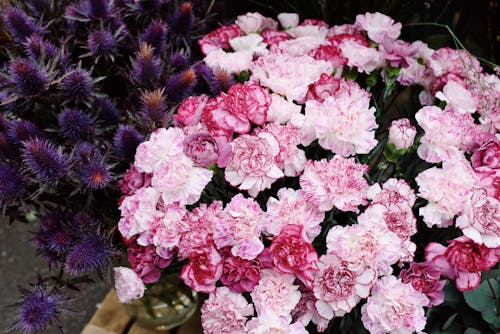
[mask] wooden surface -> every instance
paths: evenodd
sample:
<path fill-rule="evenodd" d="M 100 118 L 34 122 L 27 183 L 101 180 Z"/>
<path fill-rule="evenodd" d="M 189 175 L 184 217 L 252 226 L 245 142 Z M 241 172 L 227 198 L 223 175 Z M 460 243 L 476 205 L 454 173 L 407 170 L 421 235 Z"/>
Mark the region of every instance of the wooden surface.
<path fill-rule="evenodd" d="M 126 310 L 126 306 L 120 303 L 117 296 L 114 289 L 109 292 L 104 300 L 100 305 L 90 321 L 80 334 L 175 334 L 202 334 L 200 314 L 198 309 L 191 318 L 180 327 L 169 331 L 155 331 L 143 329 L 134 322 L 134 320 Z"/>

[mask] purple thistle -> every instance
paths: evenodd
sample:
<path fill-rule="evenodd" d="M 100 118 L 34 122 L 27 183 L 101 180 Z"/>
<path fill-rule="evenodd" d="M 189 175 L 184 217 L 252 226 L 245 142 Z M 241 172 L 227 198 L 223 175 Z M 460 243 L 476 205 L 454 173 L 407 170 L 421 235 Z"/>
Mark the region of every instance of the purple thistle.
<path fill-rule="evenodd" d="M 145 140 L 133 127 L 121 124 L 114 138 L 114 147 L 117 155 L 122 161 L 126 162 L 130 162 L 134 159 L 137 146 Z"/>
<path fill-rule="evenodd" d="M 85 212 L 78 212 L 74 217 L 72 224 L 75 228 L 78 228 L 79 232 L 83 233 L 83 234 L 87 233 L 91 231 L 96 231 L 99 225 L 99 222 L 97 221 L 87 213 Z"/>
<path fill-rule="evenodd" d="M 82 142 L 75 147 L 72 154 L 72 160 L 74 160 L 78 163 L 88 164 L 91 160 L 96 159 L 102 159 L 102 155 L 98 149 L 88 142 Z"/>
<path fill-rule="evenodd" d="M 101 30 L 90 33 L 87 40 L 87 46 L 93 56 L 100 57 L 112 57 L 116 53 L 117 47 L 117 41 L 112 33 L 108 31 L 104 30 Z"/>
<path fill-rule="evenodd" d="M 58 120 L 61 134 L 65 138 L 74 141 L 87 140 L 94 132 L 93 125 L 93 121 L 90 116 L 80 111 L 75 109 L 67 108 L 59 115 Z"/>
<path fill-rule="evenodd" d="M 46 239 L 46 244 L 45 248 L 49 250 L 58 254 L 63 254 L 70 250 L 72 245 L 75 240 L 75 235 L 69 227 L 65 226 L 65 227 L 53 230 L 49 232 L 45 232 L 47 240 Z"/>
<path fill-rule="evenodd" d="M 168 101 L 173 102 L 179 102 L 186 98 L 190 94 L 192 93 L 196 85 L 197 80 L 196 75 L 194 70 L 190 69 L 183 72 L 174 75 L 169 78 L 166 83 L 165 88 L 167 95 Z"/>
<path fill-rule="evenodd" d="M 169 63 L 170 67 L 173 71 L 177 72 L 185 70 L 189 67 L 190 61 L 189 57 L 181 53 L 173 53 L 169 58 Z"/>
<path fill-rule="evenodd" d="M 236 83 L 236 82 L 232 74 L 228 73 L 224 71 L 216 71 L 214 74 L 214 83 L 215 83 L 214 87 L 218 87 L 219 91 L 222 91 L 227 92 L 230 87 Z"/>
<path fill-rule="evenodd" d="M 110 7 L 109 5 L 110 1 L 106 0 L 86 0 L 86 14 L 91 17 L 98 18 L 104 18 L 109 16 L 110 12 Z"/>
<path fill-rule="evenodd" d="M 50 326 L 56 326 L 60 327 L 59 322 L 59 316 L 64 310 L 64 303 L 62 297 L 54 290 L 49 290 L 39 284 L 37 284 L 34 290 L 20 289 L 22 296 L 22 300 L 15 305 L 19 307 L 17 322 L 12 327 L 12 329 L 16 329 L 25 334 L 32 333 L 41 332 Z"/>
<path fill-rule="evenodd" d="M 36 62 L 29 59 L 17 58 L 11 62 L 9 70 L 10 77 L 10 81 L 15 85 L 15 89 L 17 93 L 24 96 L 35 95 L 39 94 L 48 89 L 49 81 L 50 81 L 48 73 Z"/>
<path fill-rule="evenodd" d="M 219 83 L 216 79 L 211 69 L 204 63 L 199 63 L 195 65 L 194 64 L 193 68 L 198 78 L 197 84 L 195 90 L 200 93 L 209 92 L 214 96 L 219 95 L 221 88 Z"/>
<path fill-rule="evenodd" d="M 63 224 L 69 220 L 69 218 L 68 214 L 60 211 L 51 211 L 41 218 L 40 223 L 40 229 L 44 231 L 48 231 L 52 229 L 56 229 L 60 228 Z"/>
<path fill-rule="evenodd" d="M 141 99 L 141 114 L 142 118 L 145 123 L 154 125 L 156 128 L 161 127 L 165 127 L 168 123 L 166 109 L 165 97 L 163 94 L 163 90 L 159 90 L 152 91 L 146 91 L 142 94 Z"/>
<path fill-rule="evenodd" d="M 178 10 L 174 14 L 170 21 L 170 30 L 177 35 L 186 37 L 190 35 L 192 30 L 195 18 L 193 13 L 192 4 L 189 2 L 183 2 Z"/>
<path fill-rule="evenodd" d="M 9 202 L 9 201 L 18 199 L 22 197 L 24 190 L 24 186 L 23 177 L 17 168 L 7 165 L 0 165 L 0 205 Z"/>
<path fill-rule="evenodd" d="M 91 159 L 88 164 L 84 164 L 79 166 L 80 170 L 80 181 L 84 184 L 86 188 L 94 190 L 103 188 L 107 186 L 111 179 L 111 175 L 109 170 L 109 166 L 103 161 L 94 159 Z"/>
<path fill-rule="evenodd" d="M 142 41 L 155 48 L 155 50 L 158 54 L 162 54 L 166 49 L 167 35 L 167 25 L 160 21 L 152 21 L 149 25 L 145 30 L 141 37 Z"/>
<path fill-rule="evenodd" d="M 7 130 L 7 135 L 13 142 L 17 144 L 21 144 L 21 142 L 41 136 L 41 132 L 40 131 L 35 124 L 29 121 L 23 120 L 18 121 L 14 121 L 9 124 L 9 128 Z"/>
<path fill-rule="evenodd" d="M 65 263 L 65 270 L 72 275 L 77 275 L 86 274 L 102 268 L 109 263 L 112 251 L 108 243 L 99 236 L 97 235 L 88 235 L 76 243 L 67 256 Z"/>
<path fill-rule="evenodd" d="M 68 167 L 66 157 L 58 151 L 52 143 L 46 140 L 36 138 L 24 142 L 24 148 L 22 154 L 26 168 L 42 182 L 51 182 L 56 181 L 66 175 Z"/>
<path fill-rule="evenodd" d="M 135 81 L 140 84 L 144 86 L 150 86 L 159 79 L 161 71 L 161 61 L 153 54 L 153 50 L 150 46 L 145 43 L 143 43 L 140 50 L 137 54 L 133 62 L 132 67 L 132 76 Z"/>
<path fill-rule="evenodd" d="M 43 55 L 44 61 L 54 58 L 57 54 L 58 51 L 55 45 L 50 42 L 46 41 L 41 37 L 37 35 L 32 35 L 31 37 L 27 38 L 24 44 L 25 49 L 29 57 L 34 60 L 38 62 L 42 60 Z"/>
<path fill-rule="evenodd" d="M 114 125 L 119 123 L 120 119 L 120 113 L 115 104 L 110 98 L 106 97 L 97 97 L 94 101 L 92 105 L 92 109 L 98 111 L 98 118 L 106 125 Z"/>
<path fill-rule="evenodd" d="M 15 40 L 20 43 L 24 42 L 25 39 L 33 34 L 41 32 L 41 28 L 34 22 L 33 18 L 27 15 L 22 9 L 10 7 L 11 8 L 7 8 L 3 15 L 3 21 Z"/>
<path fill-rule="evenodd" d="M 65 76 L 61 83 L 60 88 L 64 96 L 69 99 L 76 102 L 82 102 L 86 100 L 91 96 L 93 88 L 93 81 L 89 73 L 82 69 L 78 69 L 71 72 Z"/>

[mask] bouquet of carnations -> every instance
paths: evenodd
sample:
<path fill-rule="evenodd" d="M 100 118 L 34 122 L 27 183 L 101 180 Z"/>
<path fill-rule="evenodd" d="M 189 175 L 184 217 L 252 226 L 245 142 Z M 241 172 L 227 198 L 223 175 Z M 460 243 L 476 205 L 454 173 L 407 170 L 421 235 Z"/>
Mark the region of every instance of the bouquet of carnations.
<path fill-rule="evenodd" d="M 329 331 L 387 333 L 439 332 L 455 326 L 463 333 L 468 323 L 446 308 L 457 309 L 463 293 L 470 312 L 477 312 L 473 330 L 492 331 L 499 328 L 495 299 L 500 289 L 497 272 L 489 271 L 500 260 L 500 79 L 483 71 L 479 62 L 465 50 L 443 48 L 434 51 L 421 41 L 410 43 L 398 39 L 403 25 L 380 13 L 357 15 L 355 23 L 330 27 L 319 19 L 300 22 L 297 14 L 285 13 L 278 15 L 279 22 L 256 13 L 239 16 L 234 24 L 218 28 L 198 41 L 208 66 L 218 78 L 224 78 L 228 89 L 213 98 L 204 95 L 190 96 L 181 103 L 174 117 L 175 127 L 157 129 L 137 149 L 134 162 L 122 181 L 121 219 L 117 226 L 126 244 L 132 268 L 115 268 L 116 288 L 122 303 L 143 296 L 147 284 L 153 284 L 172 266 L 182 266 L 180 277 L 190 288 L 209 295 L 201 308 L 204 333 L 301 333 Z M 431 309 L 450 318 L 443 326 L 431 323 Z"/>

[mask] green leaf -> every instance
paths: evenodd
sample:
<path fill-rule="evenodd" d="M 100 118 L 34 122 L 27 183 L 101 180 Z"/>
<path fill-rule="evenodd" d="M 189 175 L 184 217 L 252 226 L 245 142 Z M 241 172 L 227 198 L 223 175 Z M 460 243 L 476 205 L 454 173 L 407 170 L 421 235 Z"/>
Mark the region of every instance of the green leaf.
<path fill-rule="evenodd" d="M 485 312 L 489 310 L 496 310 L 496 299 L 500 294 L 500 285 L 496 279 L 488 279 L 480 284 L 479 287 L 474 290 L 464 292 L 464 296 L 467 303 L 470 307 L 477 311 L 481 312 Z"/>
<path fill-rule="evenodd" d="M 481 273 L 482 277 L 482 281 L 493 278 L 496 279 L 500 278 L 500 269 L 496 269 L 487 271 Z"/>
<path fill-rule="evenodd" d="M 486 311 L 482 312 L 482 318 L 491 325 L 497 329 L 499 329 L 500 327 L 500 316 L 497 312 L 496 308 L 494 309 L 490 309 Z"/>
<path fill-rule="evenodd" d="M 465 334 L 480 334 L 482 333 L 478 330 L 474 328 L 467 328 L 464 333 Z"/>
<path fill-rule="evenodd" d="M 456 317 L 457 317 L 458 313 L 454 313 L 453 315 L 449 317 L 442 327 L 443 330 L 447 330 L 450 326 Z"/>
<path fill-rule="evenodd" d="M 456 288 L 454 283 L 452 282 L 448 282 L 445 286 L 443 290 L 443 291 L 445 295 L 445 299 L 444 303 L 446 304 L 453 305 L 460 303 L 461 299 L 461 294 Z"/>

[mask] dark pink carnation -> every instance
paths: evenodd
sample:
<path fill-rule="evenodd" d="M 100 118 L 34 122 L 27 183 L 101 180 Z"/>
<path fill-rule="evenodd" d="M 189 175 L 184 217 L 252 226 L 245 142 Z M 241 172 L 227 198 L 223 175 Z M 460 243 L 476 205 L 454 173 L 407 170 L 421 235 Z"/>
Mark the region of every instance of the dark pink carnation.
<path fill-rule="evenodd" d="M 148 284 L 158 281 L 161 275 L 161 269 L 168 267 L 172 261 L 173 257 L 173 253 L 171 256 L 165 256 L 171 254 L 162 254 L 166 259 L 158 255 L 155 251 L 155 247 L 151 245 L 146 247 L 140 246 L 133 240 L 129 240 L 126 244 L 128 248 L 127 252 L 128 254 L 128 259 L 133 269 L 143 281 L 143 282 Z"/>
<path fill-rule="evenodd" d="M 183 267 L 180 277 L 186 285 L 198 292 L 213 293 L 216 288 L 215 284 L 221 276 L 223 271 L 223 263 L 222 258 L 218 251 L 215 248 L 213 244 L 210 244 L 205 247 L 194 250 L 189 257 L 189 263 Z"/>
<path fill-rule="evenodd" d="M 227 108 L 226 98 L 225 94 L 221 94 L 215 98 L 209 100 L 202 112 L 202 121 L 205 125 L 210 133 L 215 137 L 224 137 L 228 139 L 232 138 L 234 128 L 234 124 L 230 124 L 229 121 L 233 118 L 228 116 L 230 116 L 229 112 Z"/>
<path fill-rule="evenodd" d="M 228 91 L 226 99 L 227 106 L 231 115 L 237 119 L 236 122 L 241 122 L 243 132 L 237 131 L 235 126 L 235 131 L 241 133 L 248 133 L 250 130 L 250 125 L 249 121 L 257 125 L 262 125 L 266 122 L 267 116 L 267 112 L 271 103 L 271 97 L 269 93 L 262 88 L 259 84 L 252 82 L 253 83 L 237 84 L 232 86 Z"/>
<path fill-rule="evenodd" d="M 198 124 L 201 120 L 202 112 L 209 99 L 205 94 L 198 96 L 191 96 L 187 98 L 183 101 L 179 107 L 176 115 L 174 115 L 174 120 L 176 125 L 181 127 Z"/>
<path fill-rule="evenodd" d="M 471 158 L 472 165 L 476 171 L 480 173 L 484 172 L 488 172 L 492 170 L 496 170 L 500 169 L 500 141 L 495 138 L 483 144 L 479 149 L 475 151 Z"/>
<path fill-rule="evenodd" d="M 303 226 L 299 226 L 294 224 L 289 224 L 282 229 L 279 235 L 274 238 L 269 248 L 269 252 L 275 269 L 281 273 L 290 274 L 295 274 L 307 287 L 311 288 L 314 280 L 314 275 L 318 268 L 316 264 L 318 260 L 318 256 L 316 251 L 307 237 Z"/>
<path fill-rule="evenodd" d="M 440 270 L 434 266 L 432 262 L 426 262 L 420 263 L 412 262 L 409 269 L 405 270 L 402 270 L 399 276 L 402 280 L 403 283 L 410 283 L 414 289 L 424 294 L 429 298 L 429 302 L 428 306 L 436 306 L 440 304 L 444 301 L 444 294 L 442 290 L 447 281 L 443 280 L 440 280 Z"/>
<path fill-rule="evenodd" d="M 229 287 L 232 291 L 239 292 L 251 292 L 258 283 L 261 274 L 262 266 L 258 258 L 252 260 L 248 260 L 232 255 L 229 246 L 221 251 L 224 258 L 223 273 L 220 279 L 223 284 Z"/>
<path fill-rule="evenodd" d="M 342 56 L 342 51 L 337 46 L 331 45 L 322 45 L 308 52 L 308 54 L 317 60 L 323 60 L 331 62 L 333 66 L 337 68 L 347 64 L 347 59 Z"/>
<path fill-rule="evenodd" d="M 329 74 L 323 73 L 318 80 L 314 84 L 309 85 L 307 94 L 305 100 L 315 100 L 321 103 L 329 96 L 334 96 L 337 91 L 339 90 L 340 86 L 340 79 L 335 78 Z"/>
<path fill-rule="evenodd" d="M 141 173 L 136 169 L 135 165 L 131 165 L 130 169 L 127 172 L 123 178 L 118 183 L 122 194 L 128 196 L 133 195 L 136 191 L 138 189 L 143 187 L 147 187 L 151 185 L 151 178 L 152 178 L 151 174 Z"/>
<path fill-rule="evenodd" d="M 197 41 L 203 53 L 206 55 L 210 52 L 220 48 L 226 49 L 230 49 L 229 41 L 230 39 L 241 36 L 242 32 L 240 28 L 235 24 L 227 26 L 223 26 L 211 32 L 202 38 Z"/>
<path fill-rule="evenodd" d="M 365 37 L 359 34 L 338 34 L 340 35 L 335 35 L 331 37 L 328 39 L 330 43 L 334 46 L 338 47 L 345 41 L 350 40 L 355 42 L 363 46 L 368 47 L 369 47 L 369 44 Z"/>
<path fill-rule="evenodd" d="M 261 33 L 262 38 L 263 36 L 263 41 L 270 46 L 274 45 L 278 45 L 280 42 L 291 39 L 291 36 L 287 34 L 287 33 L 283 31 L 271 30 L 266 30 Z"/>
<path fill-rule="evenodd" d="M 325 21 L 317 19 L 305 19 L 301 24 L 300 22 L 300 26 L 305 26 L 310 25 L 322 27 L 327 28 L 329 28 L 328 24 Z"/>

